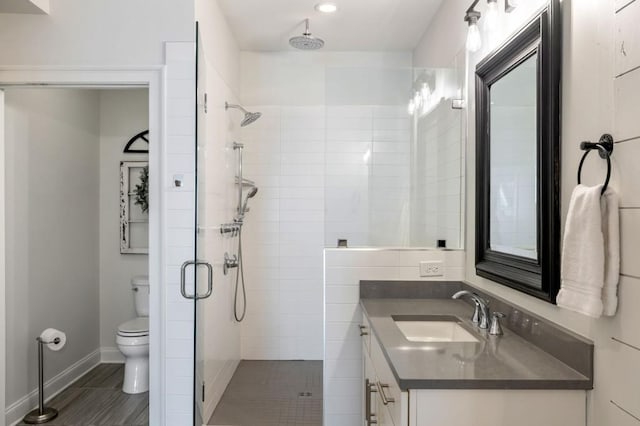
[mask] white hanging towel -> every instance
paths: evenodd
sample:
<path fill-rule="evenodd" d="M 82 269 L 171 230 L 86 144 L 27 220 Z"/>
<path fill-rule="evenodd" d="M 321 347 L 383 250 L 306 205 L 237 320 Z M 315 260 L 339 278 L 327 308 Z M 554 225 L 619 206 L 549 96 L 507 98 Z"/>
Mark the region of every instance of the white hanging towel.
<path fill-rule="evenodd" d="M 601 204 L 603 223 L 602 227 L 605 247 L 605 268 L 604 283 L 602 295 L 604 316 L 613 316 L 617 313 L 618 299 L 618 286 L 620 270 L 620 237 L 619 214 L 619 198 L 616 192 L 611 188 L 607 188 L 601 200 Z"/>
<path fill-rule="evenodd" d="M 579 184 L 572 193 L 564 233 L 561 270 L 561 289 L 557 297 L 557 306 L 597 318 L 604 314 L 610 316 L 615 315 L 617 308 L 617 287 L 619 276 L 620 255 L 619 238 L 619 203 L 617 194 L 610 188 L 601 196 L 603 186 L 589 187 Z"/>

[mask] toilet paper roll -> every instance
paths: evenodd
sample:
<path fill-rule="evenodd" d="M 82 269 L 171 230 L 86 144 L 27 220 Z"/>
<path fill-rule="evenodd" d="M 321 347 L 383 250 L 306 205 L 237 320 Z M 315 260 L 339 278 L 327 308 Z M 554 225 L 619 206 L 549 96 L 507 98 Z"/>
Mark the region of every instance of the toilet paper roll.
<path fill-rule="evenodd" d="M 59 351 L 65 346 L 66 342 L 66 334 L 59 330 L 52 328 L 48 328 L 41 333 L 40 338 L 47 348 L 53 351 Z"/>

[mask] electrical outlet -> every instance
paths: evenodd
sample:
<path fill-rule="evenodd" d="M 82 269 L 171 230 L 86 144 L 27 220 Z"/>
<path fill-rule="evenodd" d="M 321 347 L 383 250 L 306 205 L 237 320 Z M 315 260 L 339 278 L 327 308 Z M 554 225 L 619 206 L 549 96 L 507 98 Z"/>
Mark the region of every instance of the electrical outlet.
<path fill-rule="evenodd" d="M 420 276 L 424 277 L 443 276 L 444 274 L 444 262 L 440 261 L 424 261 L 419 263 L 420 271 Z"/>

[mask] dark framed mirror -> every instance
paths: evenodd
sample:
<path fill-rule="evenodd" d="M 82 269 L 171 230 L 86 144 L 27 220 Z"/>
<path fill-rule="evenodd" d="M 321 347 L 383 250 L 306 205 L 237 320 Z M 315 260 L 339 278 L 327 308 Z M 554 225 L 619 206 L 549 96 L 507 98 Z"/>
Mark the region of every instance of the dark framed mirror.
<path fill-rule="evenodd" d="M 560 284 L 560 124 L 561 70 L 561 4 L 559 0 L 553 0 L 545 10 L 513 37 L 477 65 L 476 73 L 476 271 L 478 275 L 554 303 Z"/>

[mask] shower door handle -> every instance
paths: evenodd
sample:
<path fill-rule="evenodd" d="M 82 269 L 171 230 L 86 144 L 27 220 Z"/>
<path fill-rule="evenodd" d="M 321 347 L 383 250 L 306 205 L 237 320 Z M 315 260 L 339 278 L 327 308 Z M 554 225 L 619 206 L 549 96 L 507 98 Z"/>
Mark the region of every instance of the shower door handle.
<path fill-rule="evenodd" d="M 183 263 L 181 267 L 180 288 L 181 293 L 184 298 L 194 300 L 198 300 L 205 299 L 211 296 L 213 289 L 213 268 L 211 264 L 205 261 L 195 260 L 193 261 L 187 261 Z M 207 292 L 201 295 L 197 293 L 197 280 L 194 284 L 195 290 L 194 294 L 187 293 L 186 288 L 186 271 L 189 265 L 193 265 L 196 269 L 200 266 L 205 266 L 207 269 Z"/>

